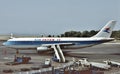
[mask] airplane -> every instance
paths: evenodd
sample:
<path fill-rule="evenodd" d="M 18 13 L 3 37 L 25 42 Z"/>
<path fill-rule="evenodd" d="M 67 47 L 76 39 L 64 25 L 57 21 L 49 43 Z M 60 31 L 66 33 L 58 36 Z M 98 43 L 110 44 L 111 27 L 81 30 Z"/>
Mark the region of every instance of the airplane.
<path fill-rule="evenodd" d="M 116 23 L 116 21 L 114 20 L 109 21 L 96 35 L 95 35 L 91 37 L 84 38 L 74 37 L 54 37 L 56 38 L 52 37 L 48 37 L 34 38 L 16 38 L 12 37 L 12 38 L 7 40 L 7 41 L 3 43 L 4 46 L 13 48 L 18 49 L 37 49 L 38 52 L 43 51 L 47 51 L 53 49 L 54 49 L 57 59 L 59 56 L 59 59 L 64 56 L 61 50 L 62 47 L 62 49 L 67 48 L 65 49 L 74 48 L 87 47 L 96 45 L 107 42 L 115 40 L 113 39 L 115 38 L 110 38 L 111 35 L 114 27 Z M 65 59 L 64 60 L 65 62 Z"/>

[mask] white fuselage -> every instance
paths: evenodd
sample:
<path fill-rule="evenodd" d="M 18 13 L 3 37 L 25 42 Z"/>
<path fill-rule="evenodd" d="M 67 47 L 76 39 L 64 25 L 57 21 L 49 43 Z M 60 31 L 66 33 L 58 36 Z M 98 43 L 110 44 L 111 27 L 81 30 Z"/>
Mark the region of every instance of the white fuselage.
<path fill-rule="evenodd" d="M 3 45 L 14 48 L 35 48 L 39 47 L 43 45 L 49 45 L 54 44 L 65 45 L 80 46 L 80 47 L 94 45 L 99 44 L 113 40 L 113 38 L 91 38 L 93 37 L 89 38 L 76 38 L 78 37 L 74 38 L 61 38 L 57 37 L 59 38 L 55 38 L 49 37 L 51 38 L 45 37 L 46 38 L 42 37 L 44 38 L 16 38 L 10 39 L 7 41 L 3 43 Z"/>

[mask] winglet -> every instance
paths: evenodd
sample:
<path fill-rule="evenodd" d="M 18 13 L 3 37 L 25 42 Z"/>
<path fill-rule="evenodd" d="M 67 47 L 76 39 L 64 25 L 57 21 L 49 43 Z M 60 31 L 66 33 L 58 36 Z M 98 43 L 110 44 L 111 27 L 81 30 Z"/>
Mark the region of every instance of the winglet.
<path fill-rule="evenodd" d="M 112 20 L 108 22 L 95 36 L 92 37 L 99 37 L 110 38 L 111 35 L 114 27 L 116 23 L 116 21 L 114 20 Z"/>

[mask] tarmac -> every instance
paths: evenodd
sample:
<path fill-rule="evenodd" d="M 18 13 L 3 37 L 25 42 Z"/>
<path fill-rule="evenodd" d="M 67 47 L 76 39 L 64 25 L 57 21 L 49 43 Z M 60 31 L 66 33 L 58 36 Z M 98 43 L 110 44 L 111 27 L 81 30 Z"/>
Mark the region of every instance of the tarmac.
<path fill-rule="evenodd" d="M 86 48 L 79 49 L 69 50 L 65 50 L 66 52 L 65 56 L 68 61 L 70 61 L 73 59 L 70 57 L 74 57 L 78 59 L 81 58 L 88 58 L 89 61 L 101 62 L 105 60 L 109 60 L 107 59 L 115 61 L 120 62 L 120 43 L 115 44 L 113 43 L 111 44 L 102 44 Z M 11 48 L 7 48 L 3 46 L 1 46 L 0 49 L 0 74 L 1 74 L 4 69 L 16 69 L 14 70 L 18 71 L 22 68 L 28 68 L 36 66 L 39 66 L 44 64 L 45 58 L 52 58 L 54 54 L 50 55 L 52 54 L 49 55 L 37 54 L 36 50 L 20 50 L 20 55 L 23 55 L 31 57 L 33 59 L 29 62 L 31 63 L 18 65 L 14 66 L 11 66 L 5 65 L 5 63 L 13 61 L 16 50 Z M 104 74 L 120 74 L 120 68 L 112 68 L 112 69 L 108 71 L 104 71 Z M 58 67 L 65 64 L 66 63 L 60 63 L 52 62 L 52 66 Z M 0 42 L 0 45 L 2 45 L 2 42 Z"/>

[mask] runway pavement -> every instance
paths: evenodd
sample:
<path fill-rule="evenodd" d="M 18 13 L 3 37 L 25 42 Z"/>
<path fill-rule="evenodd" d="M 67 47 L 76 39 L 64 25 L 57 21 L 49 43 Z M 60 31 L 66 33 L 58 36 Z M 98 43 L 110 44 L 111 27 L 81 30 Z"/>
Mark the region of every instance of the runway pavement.
<path fill-rule="evenodd" d="M 115 43 L 111 44 L 102 44 L 90 47 L 81 49 L 71 50 L 69 51 L 72 51 L 67 54 L 70 54 L 71 56 L 84 57 L 85 57 L 97 59 L 99 58 L 100 59 L 107 59 L 105 58 L 112 59 L 120 59 L 120 43 L 114 44 Z"/>

